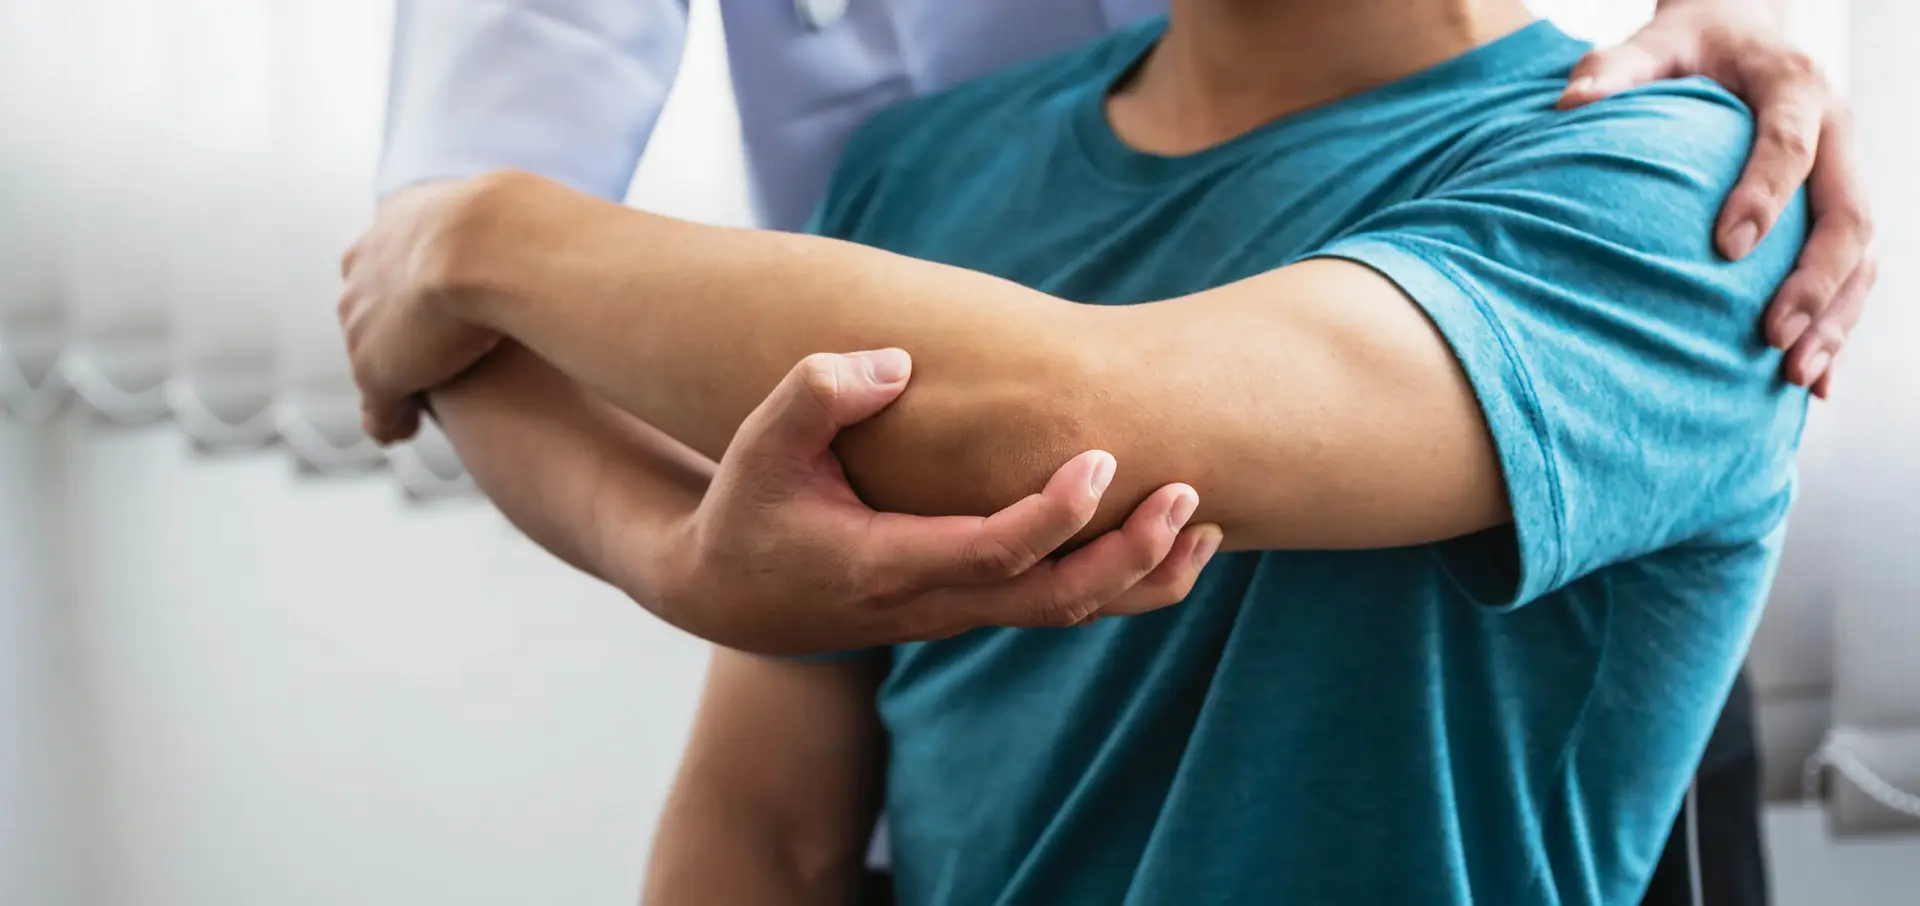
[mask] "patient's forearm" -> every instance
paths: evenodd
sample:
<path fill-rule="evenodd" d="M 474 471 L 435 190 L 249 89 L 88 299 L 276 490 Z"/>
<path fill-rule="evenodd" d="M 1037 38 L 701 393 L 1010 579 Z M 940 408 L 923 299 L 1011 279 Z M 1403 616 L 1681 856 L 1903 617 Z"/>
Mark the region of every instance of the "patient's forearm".
<path fill-rule="evenodd" d="M 855 489 L 876 509 L 923 514 L 989 514 L 1040 488 L 1057 466 L 1086 449 L 1108 449 L 1119 462 L 1114 481 L 1083 537 L 1112 528 L 1154 488 L 1180 480 L 1200 491 L 1195 521 L 1219 524 L 1229 548 L 1383 547 L 1432 541 L 1484 528 L 1507 519 L 1504 489 L 1484 420 L 1464 375 L 1438 331 L 1396 287 L 1368 269 L 1345 262 L 1308 262 L 1182 298 L 1131 306 L 1081 305 L 983 274 L 821 237 L 707 227 L 633 211 L 518 175 L 477 207 L 463 278 L 448 294 L 456 313 L 513 337 L 639 418 L 717 459 L 741 422 L 798 360 L 809 354 L 899 345 L 913 355 L 914 372 L 905 394 L 878 416 L 843 433 L 835 448 Z"/>
<path fill-rule="evenodd" d="M 679 443 L 606 404 L 527 351 L 510 344 L 492 354 L 463 377 L 431 394 L 436 416 L 478 485 L 504 514 L 538 544 L 575 567 L 633 593 L 651 587 L 644 560 L 626 555 L 646 549 L 645 538 L 698 505 L 713 465 Z M 632 538 L 633 542 L 610 551 L 609 543 Z M 635 599 L 651 607 L 643 592 Z"/>
<path fill-rule="evenodd" d="M 471 245 L 476 287 L 462 312 L 512 336 L 622 408 L 716 459 L 741 423 L 792 366 L 808 354 L 901 345 L 914 356 L 914 375 L 903 397 L 878 417 L 845 433 L 838 448 L 859 491 L 877 508 L 912 513 L 985 515 L 1039 489 L 1052 470 L 1085 448 L 1074 446 L 1072 418 L 1101 406 L 1100 400 L 1074 398 L 1089 368 L 1082 354 L 1112 350 L 1089 332 L 1097 312 L 1000 279 L 834 240 L 766 231 L 722 229 L 656 217 L 533 182 L 522 193 L 510 185 L 496 197 L 503 214 L 479 217 L 484 235 Z M 1109 494 L 1107 528 L 1139 501 Z M 1035 401 L 1044 402 L 1050 415 L 1036 425 Z M 982 439 L 995 442 L 995 455 L 983 457 Z M 1122 481 L 1137 464 L 1121 460 Z"/>

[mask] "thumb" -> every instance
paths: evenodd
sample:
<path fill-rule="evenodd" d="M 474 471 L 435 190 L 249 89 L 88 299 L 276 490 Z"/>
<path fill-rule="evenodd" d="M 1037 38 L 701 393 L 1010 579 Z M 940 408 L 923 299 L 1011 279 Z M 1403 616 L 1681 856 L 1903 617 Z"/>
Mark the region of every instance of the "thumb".
<path fill-rule="evenodd" d="M 1662 42 L 1644 30 L 1627 41 L 1610 48 L 1590 52 L 1582 58 L 1569 75 L 1569 83 L 1558 103 L 1560 109 L 1572 109 L 1607 97 L 1624 90 L 1669 76 L 1675 69 L 1674 55 L 1661 49 Z"/>
<path fill-rule="evenodd" d="M 826 449 L 842 428 L 861 422 L 882 410 L 904 391 L 911 368 L 911 359 L 903 349 L 890 348 L 845 354 L 814 353 L 798 363 L 741 426 L 741 445 L 763 453 L 776 452 L 795 455 L 809 455 Z"/>

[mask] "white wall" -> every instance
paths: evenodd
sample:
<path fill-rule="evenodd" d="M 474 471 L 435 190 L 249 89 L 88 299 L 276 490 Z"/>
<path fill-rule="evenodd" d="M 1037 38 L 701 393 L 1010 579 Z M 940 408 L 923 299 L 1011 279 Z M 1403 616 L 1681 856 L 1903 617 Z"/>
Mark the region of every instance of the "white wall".
<path fill-rule="evenodd" d="M 57 439 L 48 432 L 0 420 L 0 903 L 69 906 L 78 902 L 75 837 L 74 716 L 80 709 L 70 661 L 67 599 L 62 583 L 61 493 L 64 474 Z"/>
<path fill-rule="evenodd" d="M 89 779 L 102 800 L 87 844 L 99 869 L 91 902 L 100 906 L 220 906 L 224 904 L 627 904 L 633 900 L 651 827 L 689 722 L 705 650 L 530 546 L 480 503 L 410 508 L 385 479 L 301 480 L 278 455 L 199 462 L 178 434 L 164 427 L 128 431 L 75 420 L 66 426 L 74 450 L 72 499 L 78 651 L 91 693 L 88 734 L 97 754 Z"/>

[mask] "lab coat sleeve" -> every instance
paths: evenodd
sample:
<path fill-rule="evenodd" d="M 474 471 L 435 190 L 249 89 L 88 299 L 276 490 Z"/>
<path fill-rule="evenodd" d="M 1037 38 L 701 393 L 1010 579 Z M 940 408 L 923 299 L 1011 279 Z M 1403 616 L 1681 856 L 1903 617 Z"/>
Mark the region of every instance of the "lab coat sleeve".
<path fill-rule="evenodd" d="M 686 0 L 397 0 L 385 141 L 377 184 L 381 195 L 422 180 L 465 177 L 496 168 L 524 169 L 607 199 L 622 199 L 679 67 L 687 22 Z"/>

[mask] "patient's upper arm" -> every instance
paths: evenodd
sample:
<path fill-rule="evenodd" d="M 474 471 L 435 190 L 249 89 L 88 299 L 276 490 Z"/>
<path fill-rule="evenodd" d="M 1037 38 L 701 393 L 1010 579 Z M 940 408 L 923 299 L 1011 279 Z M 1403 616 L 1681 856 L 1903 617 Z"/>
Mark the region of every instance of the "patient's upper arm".
<path fill-rule="evenodd" d="M 694 731 L 656 840 L 648 884 L 648 902 L 672 902 L 674 891 L 730 888 L 742 896 L 830 894 L 857 883 L 879 806 L 885 740 L 873 699 L 885 663 L 882 655 L 864 655 L 837 661 L 801 661 L 762 657 L 716 647 Z"/>
<path fill-rule="evenodd" d="M 1770 531 L 1791 492 L 1794 458 L 1807 396 L 1779 380 L 1779 352 L 1767 348 L 1759 329 L 1762 311 L 1797 256 L 1804 233 L 1805 207 L 1797 198 L 1762 244 L 1738 263 L 1722 259 L 1712 246 L 1712 224 L 1744 165 L 1752 124 L 1739 103 L 1711 84 L 1687 80 L 1638 89 L 1570 114 L 1546 116 L 1475 152 L 1453 174 L 1419 197 L 1391 205 L 1315 254 L 1360 263 L 1394 282 L 1438 326 L 1468 377 L 1499 452 L 1514 525 L 1447 546 L 1442 553 L 1465 587 L 1492 604 L 1520 605 L 1603 568 L 1706 536 L 1752 540 Z"/>

